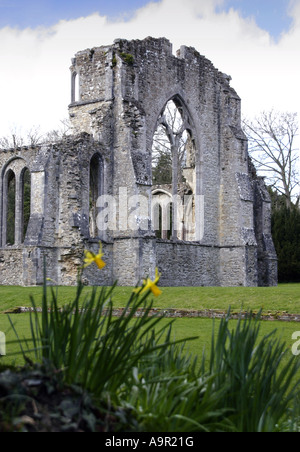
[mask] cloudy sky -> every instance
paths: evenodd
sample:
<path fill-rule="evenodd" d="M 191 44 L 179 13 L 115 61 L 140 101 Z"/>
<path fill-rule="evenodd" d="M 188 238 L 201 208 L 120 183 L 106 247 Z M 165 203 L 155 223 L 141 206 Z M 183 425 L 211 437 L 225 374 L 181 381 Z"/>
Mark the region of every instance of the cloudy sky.
<path fill-rule="evenodd" d="M 111 43 L 117 38 L 142 39 L 148 36 L 168 38 L 173 44 L 174 54 L 181 45 L 192 46 L 212 61 L 218 69 L 232 76 L 232 84 L 242 99 L 243 115 L 252 117 L 261 111 L 273 108 L 284 111 L 300 112 L 300 0 L 93 0 L 0 0 L 0 88 L 1 96 L 0 119 L 0 136 L 5 136 L 13 128 L 24 131 L 32 126 L 40 126 L 44 132 L 58 127 L 60 120 L 67 118 L 70 99 L 70 71 L 71 59 L 77 51 Z"/>

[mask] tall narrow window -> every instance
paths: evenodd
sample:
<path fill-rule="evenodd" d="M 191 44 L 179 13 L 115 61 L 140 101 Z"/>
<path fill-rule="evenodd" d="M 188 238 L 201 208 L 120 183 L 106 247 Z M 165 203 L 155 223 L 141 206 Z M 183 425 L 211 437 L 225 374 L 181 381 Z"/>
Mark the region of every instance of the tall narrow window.
<path fill-rule="evenodd" d="M 16 178 L 14 172 L 10 169 L 7 174 L 7 195 L 6 218 L 6 245 L 14 245 L 15 241 L 15 226 L 16 204 Z"/>
<path fill-rule="evenodd" d="M 71 78 L 71 102 L 77 102 L 80 100 L 80 96 L 79 79 L 79 75 L 75 72 L 73 72 Z"/>
<path fill-rule="evenodd" d="M 99 154 L 95 154 L 92 158 L 90 164 L 90 174 L 89 197 L 89 228 L 90 236 L 95 238 L 99 236 L 99 232 L 97 226 L 97 217 L 98 213 L 97 202 L 98 198 L 101 196 L 103 189 L 103 164 L 101 156 Z"/>
<path fill-rule="evenodd" d="M 24 242 L 29 222 L 30 216 L 31 193 L 31 178 L 30 171 L 26 168 L 23 173 L 22 178 L 22 198 L 23 202 L 22 209 L 22 242 Z"/>
<path fill-rule="evenodd" d="M 152 225 L 155 232 L 157 238 L 161 239 L 170 240 L 172 233 L 172 198 L 170 194 L 165 191 L 160 191 L 159 189 L 153 192 L 152 207 L 152 215 L 153 223 Z"/>

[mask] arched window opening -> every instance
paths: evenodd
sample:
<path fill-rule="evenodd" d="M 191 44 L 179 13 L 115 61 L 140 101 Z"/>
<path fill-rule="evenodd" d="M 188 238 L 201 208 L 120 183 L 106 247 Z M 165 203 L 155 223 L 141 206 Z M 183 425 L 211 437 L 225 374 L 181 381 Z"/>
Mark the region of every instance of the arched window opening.
<path fill-rule="evenodd" d="M 101 157 L 99 154 L 95 154 L 92 158 L 90 164 L 90 169 L 89 192 L 89 229 L 90 237 L 98 237 L 100 232 L 97 226 L 97 219 L 99 208 L 97 208 L 97 201 L 99 197 L 103 194 L 103 162 Z"/>
<path fill-rule="evenodd" d="M 16 180 L 15 173 L 10 169 L 7 174 L 7 189 L 6 222 L 6 245 L 15 245 L 15 230 L 16 208 Z"/>
<path fill-rule="evenodd" d="M 152 217 L 152 221 L 154 230 L 157 238 L 166 240 L 170 240 L 172 235 L 172 209 L 173 209 L 171 196 L 166 193 L 158 192 L 153 194 Z"/>
<path fill-rule="evenodd" d="M 24 242 L 29 222 L 31 212 L 30 207 L 31 209 L 31 176 L 30 172 L 28 168 L 27 168 L 23 171 L 22 178 L 22 232 L 22 242 Z"/>
<path fill-rule="evenodd" d="M 192 137 L 190 119 L 186 110 L 181 104 L 179 99 L 175 98 L 167 103 L 158 119 L 157 128 L 154 134 L 152 150 L 152 183 L 154 191 L 161 189 L 164 191 L 169 192 L 172 198 L 171 211 L 172 234 L 162 234 L 160 238 L 176 240 L 193 240 L 194 233 L 187 233 L 187 231 L 195 231 L 194 224 L 188 224 L 192 221 L 195 221 L 195 216 L 190 209 L 190 205 L 194 209 L 195 203 L 191 202 L 191 198 L 196 194 L 195 148 L 195 144 Z M 187 218 L 185 212 L 189 212 Z M 160 236 L 159 231 L 155 235 Z"/>
<path fill-rule="evenodd" d="M 80 99 L 80 92 L 79 79 L 79 75 L 75 72 L 72 73 L 71 84 L 71 103 L 76 102 L 78 102 Z"/>

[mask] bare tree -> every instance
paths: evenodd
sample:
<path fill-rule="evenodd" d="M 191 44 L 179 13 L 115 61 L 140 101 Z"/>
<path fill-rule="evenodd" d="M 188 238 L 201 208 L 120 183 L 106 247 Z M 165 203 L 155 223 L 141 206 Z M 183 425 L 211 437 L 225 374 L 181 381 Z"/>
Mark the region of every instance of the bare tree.
<path fill-rule="evenodd" d="M 22 135 L 21 131 L 14 127 L 13 129 L 12 127 L 8 135 L 1 137 L 0 138 L 0 148 L 5 149 L 14 149 L 20 147 L 24 145 L 24 139 Z"/>
<path fill-rule="evenodd" d="M 44 135 L 43 140 L 44 143 L 51 142 L 57 142 L 61 140 L 72 133 L 72 126 L 70 121 L 68 118 L 60 121 L 60 125 L 57 129 L 53 129 L 53 130 Z"/>
<path fill-rule="evenodd" d="M 23 146 L 30 146 L 35 147 L 46 143 L 59 141 L 71 133 L 71 125 L 69 119 L 65 119 L 60 121 L 60 126 L 56 129 L 51 131 L 44 134 L 41 131 L 40 126 L 33 126 L 28 130 L 24 132 L 19 128 L 15 127 L 11 129 L 10 133 L 6 136 L 0 138 L 0 149 L 15 149 L 19 148 Z"/>
<path fill-rule="evenodd" d="M 296 143 L 299 130 L 298 118 L 297 113 L 292 113 L 288 112 L 282 113 L 272 110 L 268 112 L 263 112 L 252 121 L 248 120 L 243 121 L 244 130 L 249 140 L 249 152 L 258 172 L 266 176 L 267 181 L 271 187 L 275 188 L 279 194 L 284 195 L 288 207 L 291 207 L 293 201 L 299 204 L 299 188 L 300 184 L 299 171 L 299 149 Z"/>

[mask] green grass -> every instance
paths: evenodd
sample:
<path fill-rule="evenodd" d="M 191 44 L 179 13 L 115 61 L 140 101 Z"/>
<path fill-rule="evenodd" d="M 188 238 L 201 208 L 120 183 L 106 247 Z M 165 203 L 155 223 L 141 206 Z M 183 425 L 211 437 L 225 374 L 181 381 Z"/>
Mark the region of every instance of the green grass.
<path fill-rule="evenodd" d="M 202 355 L 203 351 L 210 352 L 212 329 L 213 331 L 213 323 L 217 328 L 220 322 L 217 318 L 214 322 L 210 319 L 194 318 L 177 318 L 174 323 L 173 331 L 175 340 L 180 340 L 189 337 L 197 337 L 197 339 L 187 342 L 186 346 L 187 350 L 195 355 Z M 19 366 L 24 364 L 23 357 L 19 353 L 20 349 L 17 343 L 15 334 L 12 329 L 7 315 L 0 315 L 0 330 L 6 334 L 7 347 L 6 348 L 7 356 L 0 358 L 0 364 L 7 365 L 15 365 Z M 268 334 L 276 329 L 276 336 L 286 343 L 287 349 L 291 350 L 293 344 L 292 335 L 295 331 L 300 331 L 300 324 L 296 322 L 262 321 L 261 328 L 261 336 Z M 20 338 L 31 338 L 29 318 L 29 314 L 10 315 L 10 317 L 14 324 Z M 232 319 L 230 323 L 233 329 L 238 321 Z M 168 319 L 164 319 L 163 323 L 171 321 Z"/>
<path fill-rule="evenodd" d="M 75 301 L 63 310 L 59 310 L 56 297 L 50 302 L 40 288 L 27 289 L 28 302 L 19 302 L 25 291 L 21 288 L 3 288 L 7 297 L 1 306 L 2 312 L 5 304 L 7 309 L 22 305 L 31 305 L 30 294 L 34 297 L 36 305 L 43 306 L 43 313 L 0 315 L 0 330 L 6 334 L 6 346 L 7 356 L 0 358 L 0 366 L 21 366 L 25 363 L 15 336 L 16 331 L 25 349 L 35 347 L 35 351 L 26 352 L 26 357 L 46 365 L 45 369 L 61 369 L 63 382 L 82 385 L 96 397 L 108 397 L 113 406 L 124 407 L 126 414 L 129 408 L 133 418 L 121 420 L 136 432 L 136 424 L 141 431 L 161 431 L 162 425 L 165 432 L 198 430 L 269 431 L 296 429 L 299 412 L 294 386 L 300 379 L 300 359 L 292 356 L 293 334 L 300 329 L 300 324 L 295 322 L 216 320 L 198 318 L 150 319 L 146 314 L 136 319 L 123 314 L 119 320 L 111 316 L 111 312 L 104 315 L 103 309 L 110 304 L 111 291 L 91 294 L 91 288 L 83 288 L 83 298 L 80 287 L 76 298 L 74 288 L 58 288 L 59 306 Z M 299 284 L 269 289 L 189 288 L 163 288 L 163 296 L 156 300 L 156 308 L 217 309 L 227 310 L 230 304 L 234 309 L 258 309 L 263 306 L 264 310 L 297 312 Z M 113 294 L 111 305 L 130 308 L 134 311 L 144 304 L 146 298 L 140 300 L 138 296 L 132 294 L 132 289 L 119 287 Z M 184 351 L 171 344 L 174 340 L 179 343 L 191 337 L 195 339 L 187 341 Z M 198 357 L 198 366 L 193 366 L 188 354 Z M 284 304 L 279 304 L 272 298 L 287 296 Z M 171 321 L 173 327 L 169 337 L 167 326 Z M 292 308 L 286 308 L 288 299 Z M 146 307 L 152 307 L 148 299 Z M 212 341 L 213 328 L 216 333 Z M 270 337 L 276 328 L 276 334 Z M 204 351 L 206 359 L 202 361 Z M 289 410 L 295 408 L 294 414 Z"/>
<path fill-rule="evenodd" d="M 286 311 L 292 313 L 300 313 L 300 284 L 282 284 L 277 287 L 265 288 L 243 288 L 195 287 L 162 287 L 163 294 L 158 298 L 154 300 L 154 306 L 158 308 L 197 309 L 216 309 L 227 310 L 230 305 L 233 310 L 258 310 L 262 308 L 263 312 L 272 311 Z M 213 322 L 209 319 L 181 318 L 176 320 L 174 327 L 176 338 L 180 339 L 190 336 L 198 336 L 200 338 L 188 344 L 188 346 L 194 354 L 201 354 L 204 347 L 209 349 Z M 32 287 L 28 288 L 12 286 L 0 286 L 0 312 L 20 306 L 31 306 L 30 296 L 33 296 L 37 306 L 41 306 L 43 287 Z M 292 344 L 291 336 L 294 331 L 300 331 L 300 324 L 296 323 L 276 322 L 263 322 L 262 329 L 263 334 L 277 329 L 280 336 L 287 343 L 287 347 L 291 348 Z M 20 337 L 30 337 L 29 322 L 29 314 L 19 314 L 11 316 Z M 114 292 L 113 303 L 115 307 L 124 307 L 132 291 L 131 287 L 116 287 Z M 60 306 L 72 302 L 76 292 L 76 287 L 58 287 L 58 298 Z M 17 344 L 12 344 L 8 347 L 7 356 L 0 361 L 11 365 L 14 361 L 17 365 L 24 363 L 22 357 L 14 355 L 19 349 Z M 7 341 L 15 340 L 15 336 L 11 329 L 7 315 L 0 314 L 0 331 L 7 333 Z M 92 287 L 84 287 L 83 296 L 87 296 L 92 292 Z"/>
<path fill-rule="evenodd" d="M 216 309 L 227 310 L 230 305 L 234 311 L 242 308 L 246 310 L 258 310 L 262 308 L 263 312 L 272 311 L 285 311 L 296 314 L 300 313 L 300 284 L 281 284 L 277 287 L 264 288 L 240 287 L 229 288 L 211 287 L 166 287 L 162 288 L 163 293 L 159 298 L 154 300 L 154 306 L 158 308 L 170 308 L 198 310 L 205 309 Z M 33 296 L 35 301 L 38 306 L 42 298 L 42 287 L 33 287 L 27 288 L 12 286 L 0 286 L 0 312 L 19 306 L 31 306 L 30 296 Z M 115 307 L 124 307 L 133 289 L 129 287 L 116 287 L 113 299 Z M 59 287 L 58 290 L 60 305 L 71 303 L 76 292 L 76 287 Z M 90 294 L 92 289 L 89 287 L 85 287 L 83 292 L 84 296 Z"/>

